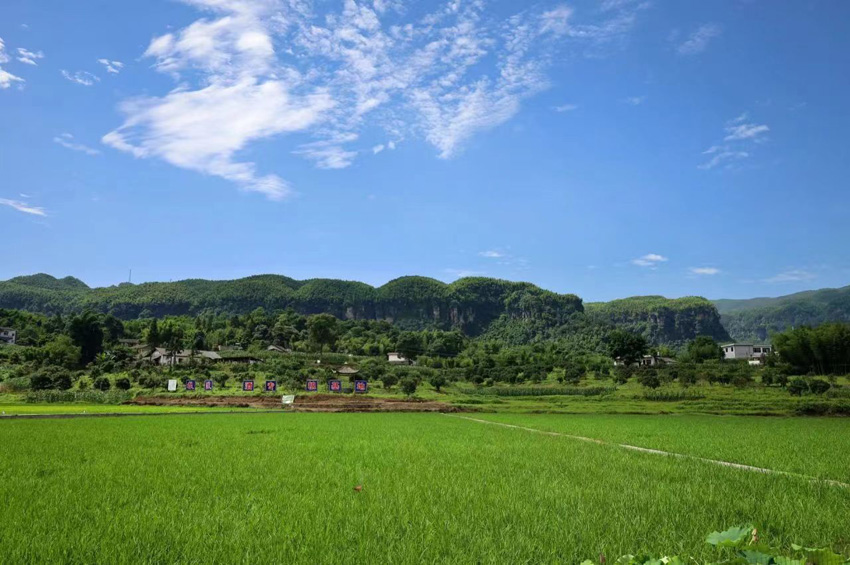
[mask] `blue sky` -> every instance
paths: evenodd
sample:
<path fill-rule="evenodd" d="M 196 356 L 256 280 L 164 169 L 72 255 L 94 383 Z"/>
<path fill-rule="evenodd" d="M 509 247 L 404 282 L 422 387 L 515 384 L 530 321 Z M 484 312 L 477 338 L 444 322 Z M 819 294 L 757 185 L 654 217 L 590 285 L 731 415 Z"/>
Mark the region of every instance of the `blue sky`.
<path fill-rule="evenodd" d="M 134 282 L 279 273 L 297 278 L 334 277 L 380 284 L 398 276 L 417 273 L 449 281 L 472 274 L 532 282 L 595 301 L 640 294 L 752 297 L 849 284 L 850 150 L 844 138 L 850 127 L 850 74 L 847 69 L 849 2 L 734 0 L 713 2 L 620 0 L 523 3 L 492 0 L 313 0 L 125 0 L 114 2 L 39 0 L 5 0 L 0 8 L 0 216 L 5 241 L 0 252 L 0 279 L 37 272 L 77 276 L 95 287 L 123 282 L 132 268 Z"/>

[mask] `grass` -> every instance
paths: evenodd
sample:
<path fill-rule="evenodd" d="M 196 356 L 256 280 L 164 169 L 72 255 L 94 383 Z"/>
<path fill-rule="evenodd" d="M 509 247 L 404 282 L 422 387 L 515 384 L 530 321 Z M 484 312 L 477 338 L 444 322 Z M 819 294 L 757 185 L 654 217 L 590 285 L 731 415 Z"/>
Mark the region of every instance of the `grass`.
<path fill-rule="evenodd" d="M 597 439 L 613 443 L 620 443 L 732 462 L 850 483 L 850 418 L 793 418 L 690 415 L 659 416 L 621 415 L 528 415 L 476 414 L 475 418 Z"/>
<path fill-rule="evenodd" d="M 454 563 L 579 562 L 582 558 L 646 551 L 716 557 L 703 542 L 706 532 L 755 521 L 769 541 L 787 546 L 792 541 L 850 552 L 850 535 L 846 520 L 850 505 L 849 490 L 783 477 L 744 472 L 687 460 L 666 458 L 430 414 L 279 414 L 0 422 L 0 508 L 0 553 L 6 562 L 333 562 Z M 713 456 L 723 457 L 725 446 L 712 442 L 705 422 L 675 417 L 668 420 Z M 809 452 L 813 464 L 831 472 L 839 464 L 825 447 L 841 429 L 825 427 L 810 436 L 820 447 Z M 778 425 L 772 439 L 776 446 L 792 444 L 801 438 L 791 425 Z M 613 434 L 642 428 L 631 418 L 613 417 L 603 427 Z M 722 428 L 722 434 L 746 438 L 748 427 L 742 422 Z M 547 425 L 559 426 L 572 417 L 551 417 Z M 754 440 L 751 449 L 764 448 Z"/>
<path fill-rule="evenodd" d="M 0 415 L 34 415 L 57 414 L 101 414 L 118 413 L 122 414 L 149 413 L 174 413 L 197 412 L 222 412 L 238 410 L 247 410 L 247 408 L 228 408 L 193 406 L 146 406 L 124 405 L 86 404 L 30 404 L 0 403 Z"/>

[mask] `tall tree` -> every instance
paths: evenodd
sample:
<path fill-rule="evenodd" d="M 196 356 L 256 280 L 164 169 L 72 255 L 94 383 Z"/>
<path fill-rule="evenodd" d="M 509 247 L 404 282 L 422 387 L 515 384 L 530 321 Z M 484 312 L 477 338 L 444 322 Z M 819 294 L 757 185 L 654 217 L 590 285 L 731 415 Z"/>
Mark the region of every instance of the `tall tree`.
<path fill-rule="evenodd" d="M 607 340 L 608 344 L 608 349 L 610 356 L 616 359 L 621 359 L 626 365 L 630 365 L 642 357 L 647 350 L 648 346 L 646 339 L 642 336 L 624 330 L 616 329 L 609 333 Z"/>
<path fill-rule="evenodd" d="M 319 314 L 310 317 L 307 322 L 310 339 L 313 343 L 319 346 L 320 354 L 322 356 L 325 346 L 331 347 L 335 344 L 338 337 L 338 321 L 333 315 L 327 314 Z"/>
<path fill-rule="evenodd" d="M 694 340 L 689 343 L 687 347 L 687 356 L 691 362 L 702 363 L 711 360 L 718 360 L 723 359 L 724 355 L 722 349 L 712 337 L 708 336 L 697 336 Z"/>
<path fill-rule="evenodd" d="M 105 336 L 105 341 L 108 343 L 115 343 L 124 336 L 124 332 L 125 330 L 123 322 L 111 314 L 107 314 L 103 320 L 103 325 Z"/>
<path fill-rule="evenodd" d="M 154 317 L 151 321 L 147 329 L 145 337 L 145 342 L 151 349 L 161 346 L 162 340 L 158 326 L 157 320 Z"/>
<path fill-rule="evenodd" d="M 80 361 L 83 366 L 87 365 L 94 360 L 98 353 L 102 352 L 103 344 L 104 334 L 100 318 L 94 313 L 89 310 L 79 315 L 73 317 L 69 323 L 68 328 L 68 334 L 74 344 L 79 347 L 81 352 Z"/>

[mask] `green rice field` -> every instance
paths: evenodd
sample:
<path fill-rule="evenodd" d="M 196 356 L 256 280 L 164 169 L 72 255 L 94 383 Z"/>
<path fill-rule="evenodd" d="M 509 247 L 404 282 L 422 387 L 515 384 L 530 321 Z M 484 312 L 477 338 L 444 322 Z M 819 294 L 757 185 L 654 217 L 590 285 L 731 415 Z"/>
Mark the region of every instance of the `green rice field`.
<path fill-rule="evenodd" d="M 436 414 L 304 414 L 284 413 L 0 421 L 0 554 L 3 562 L 110 563 L 114 562 L 181 563 L 245 562 L 260 563 L 577 563 L 586 558 L 644 552 L 717 559 L 717 553 L 704 543 L 706 533 L 739 524 L 756 523 L 767 541 L 786 546 L 793 542 L 850 552 L 850 489 L 795 477 L 749 472 L 687 459 L 660 456 Z M 713 416 L 605 416 L 488 414 L 478 418 L 745 463 L 837 480 L 850 479 L 850 420 L 717 417 Z"/>

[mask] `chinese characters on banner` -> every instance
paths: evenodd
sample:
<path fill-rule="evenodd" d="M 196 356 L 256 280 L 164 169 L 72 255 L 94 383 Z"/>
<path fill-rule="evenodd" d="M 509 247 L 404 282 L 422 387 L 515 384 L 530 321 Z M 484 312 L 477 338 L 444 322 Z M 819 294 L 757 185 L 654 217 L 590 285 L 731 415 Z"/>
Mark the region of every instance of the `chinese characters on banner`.
<path fill-rule="evenodd" d="M 207 391 L 212 391 L 213 389 L 213 381 L 211 380 L 205 380 L 204 383 L 204 390 Z"/>
<path fill-rule="evenodd" d="M 253 392 L 254 390 L 254 381 L 252 380 L 246 380 L 248 381 L 243 381 L 242 386 L 243 384 L 243 391 L 249 392 Z"/>
<path fill-rule="evenodd" d="M 337 380 L 332 380 L 328 382 L 329 391 L 332 392 L 341 392 L 342 388 L 341 381 Z"/>
<path fill-rule="evenodd" d="M 196 381 L 194 380 L 190 380 L 186 382 L 185 387 L 187 391 L 195 391 L 196 389 Z"/>
<path fill-rule="evenodd" d="M 277 384 L 276 381 L 266 381 L 265 384 L 265 391 L 268 392 L 276 392 L 277 388 Z"/>
<path fill-rule="evenodd" d="M 318 390 L 318 381 L 316 380 L 309 380 L 307 381 L 306 390 L 309 392 L 317 392 Z"/>
<path fill-rule="evenodd" d="M 355 392 L 360 393 L 366 393 L 368 388 L 367 381 L 362 380 L 358 380 L 354 382 L 356 383 L 354 388 Z"/>

